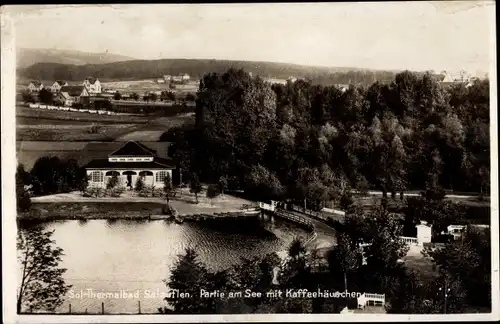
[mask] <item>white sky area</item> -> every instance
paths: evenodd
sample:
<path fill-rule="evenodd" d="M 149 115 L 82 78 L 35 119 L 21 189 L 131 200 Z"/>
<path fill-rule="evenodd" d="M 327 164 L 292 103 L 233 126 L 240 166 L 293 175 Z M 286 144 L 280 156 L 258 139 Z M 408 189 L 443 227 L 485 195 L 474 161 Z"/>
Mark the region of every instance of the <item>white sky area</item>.
<path fill-rule="evenodd" d="M 317 3 L 309 4 L 203 4 L 188 5 L 156 4 L 54 6 L 19 6 L 10 8 L 15 21 L 16 47 L 65 49 L 89 52 L 106 52 L 130 56 L 139 59 L 182 58 L 199 58 L 283 62 L 309 65 L 354 67 L 380 69 L 443 70 L 455 71 L 463 69 L 473 72 L 489 70 L 492 44 L 495 40 L 494 1 L 441 1 L 434 2 Z"/>

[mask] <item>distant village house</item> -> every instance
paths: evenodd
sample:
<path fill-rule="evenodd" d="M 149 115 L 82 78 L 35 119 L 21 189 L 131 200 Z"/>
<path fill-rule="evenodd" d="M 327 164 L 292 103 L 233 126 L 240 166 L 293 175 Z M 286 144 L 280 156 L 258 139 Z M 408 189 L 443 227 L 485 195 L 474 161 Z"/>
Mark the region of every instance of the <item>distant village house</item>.
<path fill-rule="evenodd" d="M 83 86 L 63 86 L 60 90 L 56 95 L 54 99 L 55 102 L 65 106 L 71 106 L 77 103 L 88 103 L 89 94 L 88 90 Z"/>
<path fill-rule="evenodd" d="M 174 83 L 178 83 L 187 82 L 190 80 L 190 76 L 187 74 L 183 74 L 176 76 L 168 75 L 164 75 L 163 78 L 166 84 L 167 83 L 171 82 Z"/>
<path fill-rule="evenodd" d="M 87 90 L 90 96 L 91 95 L 100 94 L 101 92 L 101 84 L 99 80 L 90 76 L 83 81 L 83 85 Z"/>
<path fill-rule="evenodd" d="M 31 81 L 29 85 L 28 86 L 28 90 L 31 92 L 37 92 L 43 89 L 44 88 L 43 84 L 39 81 Z"/>
<path fill-rule="evenodd" d="M 459 84 L 463 84 L 467 87 L 471 86 L 473 81 L 476 80 L 470 74 L 465 71 L 461 71 L 460 73 L 452 73 L 444 71 L 442 72 L 443 78 L 439 82 L 441 86 L 449 86 Z"/>
<path fill-rule="evenodd" d="M 67 86 L 68 86 L 68 83 L 65 81 L 61 80 L 58 80 L 54 82 L 54 83 L 51 87 L 51 91 L 54 93 L 58 93 L 62 87 Z"/>

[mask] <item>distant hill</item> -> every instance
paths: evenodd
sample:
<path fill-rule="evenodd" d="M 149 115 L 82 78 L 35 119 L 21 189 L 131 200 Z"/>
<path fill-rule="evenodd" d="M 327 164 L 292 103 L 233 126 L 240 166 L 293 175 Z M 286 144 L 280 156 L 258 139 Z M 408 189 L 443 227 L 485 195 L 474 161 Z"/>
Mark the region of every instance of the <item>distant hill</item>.
<path fill-rule="evenodd" d="M 16 52 L 17 68 L 25 68 L 34 64 L 41 63 L 54 63 L 78 65 L 93 64 L 98 64 L 115 62 L 133 60 L 131 57 L 108 53 L 92 53 L 69 50 L 43 49 L 39 49 L 19 48 Z"/>
<path fill-rule="evenodd" d="M 283 63 L 239 61 L 201 59 L 162 59 L 158 60 L 134 60 L 101 64 L 88 64 L 84 65 L 53 63 L 38 63 L 18 70 L 20 76 L 31 79 L 54 80 L 61 79 L 71 81 L 79 81 L 88 76 L 93 76 L 105 80 L 136 80 L 161 77 L 165 75 L 177 75 L 181 73 L 186 73 L 195 78 L 201 77 L 205 74 L 211 72 L 223 73 L 230 68 L 243 69 L 247 72 L 251 72 L 255 75 L 285 79 L 292 76 L 298 78 L 308 79 L 316 83 L 326 84 L 343 83 L 357 83 L 370 84 L 376 81 L 383 81 L 392 80 L 397 71 L 383 71 L 346 67 L 317 67 Z"/>

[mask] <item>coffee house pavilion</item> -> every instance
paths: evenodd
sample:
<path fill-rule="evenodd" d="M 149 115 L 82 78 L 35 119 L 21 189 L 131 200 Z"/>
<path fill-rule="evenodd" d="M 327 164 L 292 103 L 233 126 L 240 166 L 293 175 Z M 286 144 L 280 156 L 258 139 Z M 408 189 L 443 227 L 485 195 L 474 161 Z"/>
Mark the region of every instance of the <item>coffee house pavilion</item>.
<path fill-rule="evenodd" d="M 156 151 L 136 141 L 129 141 L 118 149 L 108 155 L 107 159 L 96 159 L 92 160 L 85 166 L 86 172 L 89 178 L 89 186 L 105 188 L 110 178 L 115 174 L 118 176 L 119 184 L 129 189 L 134 188 L 137 179 L 142 176 L 145 185 L 153 186 L 157 188 L 163 188 L 165 178 L 169 173 L 172 180 L 172 173 L 175 168 L 172 160 L 159 157 Z"/>

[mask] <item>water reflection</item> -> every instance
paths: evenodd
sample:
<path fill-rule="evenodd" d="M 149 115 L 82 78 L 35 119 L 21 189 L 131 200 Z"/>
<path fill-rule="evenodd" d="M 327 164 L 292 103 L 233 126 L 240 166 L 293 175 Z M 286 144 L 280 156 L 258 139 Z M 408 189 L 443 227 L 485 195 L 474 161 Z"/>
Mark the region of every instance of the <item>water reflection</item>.
<path fill-rule="evenodd" d="M 229 267 L 243 257 L 263 256 L 268 253 L 285 250 L 295 236 L 306 236 L 306 231 L 290 223 L 278 221 L 271 225 L 252 222 L 243 225 L 230 222 L 226 224 L 186 222 L 182 224 L 165 221 L 105 220 L 73 221 L 56 221 L 42 224 L 45 228 L 55 230 L 53 238 L 65 253 L 62 266 L 68 269 L 65 275 L 66 281 L 74 286 L 60 310 L 67 313 L 70 302 L 72 312 L 100 313 L 101 309 L 101 302 L 105 302 L 105 313 L 138 313 L 138 298 L 127 299 L 121 298 L 98 298 L 96 292 L 140 292 L 141 312 L 146 313 L 153 313 L 164 304 L 162 297 L 146 298 L 144 292 L 167 292 L 162 280 L 167 279 L 178 254 L 183 253 L 187 247 L 196 248 L 202 261 L 212 270 L 219 270 Z"/>

